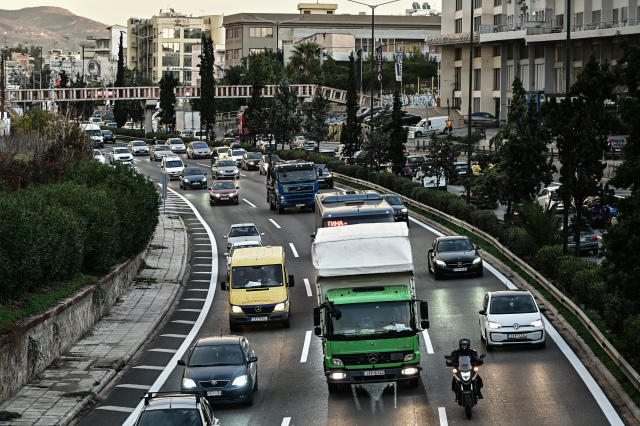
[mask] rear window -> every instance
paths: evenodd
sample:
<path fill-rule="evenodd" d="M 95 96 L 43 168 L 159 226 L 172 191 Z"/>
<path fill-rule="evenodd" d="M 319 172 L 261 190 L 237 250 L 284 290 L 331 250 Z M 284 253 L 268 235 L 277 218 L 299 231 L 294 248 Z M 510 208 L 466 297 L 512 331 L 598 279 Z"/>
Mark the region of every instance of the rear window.
<path fill-rule="evenodd" d="M 206 148 L 209 146 L 204 142 L 195 142 L 192 144 L 193 148 Z"/>
<path fill-rule="evenodd" d="M 171 139 L 169 140 L 170 144 L 175 145 L 173 144 L 178 145 L 182 145 L 183 143 L 183 141 L 179 139 Z"/>

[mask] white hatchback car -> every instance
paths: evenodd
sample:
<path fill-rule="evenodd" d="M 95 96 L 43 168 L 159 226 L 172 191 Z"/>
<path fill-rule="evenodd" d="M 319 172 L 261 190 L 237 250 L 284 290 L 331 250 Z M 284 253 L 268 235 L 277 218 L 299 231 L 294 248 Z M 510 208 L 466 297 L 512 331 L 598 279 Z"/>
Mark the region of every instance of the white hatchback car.
<path fill-rule="evenodd" d="M 129 161 L 129 162 L 133 161 L 133 156 L 127 147 L 115 147 L 110 153 L 109 151 L 109 156 L 110 164 L 114 164 L 117 161 Z"/>
<path fill-rule="evenodd" d="M 102 164 L 107 164 L 107 161 L 105 157 L 101 151 L 96 149 L 94 149 L 93 152 L 93 158 Z"/>
<path fill-rule="evenodd" d="M 552 185 L 543 189 L 540 194 L 538 198 L 538 202 L 542 207 L 545 211 L 555 206 L 556 208 L 556 213 L 560 213 L 564 211 L 564 204 L 560 196 L 557 192 L 561 185 Z"/>
<path fill-rule="evenodd" d="M 253 223 L 243 223 L 239 224 L 232 224 L 228 234 L 223 236 L 227 241 L 227 248 L 229 252 L 233 244 L 242 241 L 249 241 L 262 242 L 261 237 L 266 233 L 260 233 L 257 228 Z"/>
<path fill-rule="evenodd" d="M 171 151 L 174 153 L 186 153 L 187 150 L 185 145 L 181 138 L 169 138 L 166 143 L 166 145 L 170 147 Z"/>
<path fill-rule="evenodd" d="M 185 166 L 181 158 L 176 156 L 168 156 L 162 157 L 161 168 L 161 173 L 169 175 L 169 179 L 179 179 L 181 174 L 185 167 Z"/>
<path fill-rule="evenodd" d="M 505 291 L 489 291 L 484 297 L 482 310 L 479 311 L 479 319 L 481 339 L 485 342 L 487 351 L 492 351 L 494 346 L 517 344 L 531 344 L 544 349 L 546 334 L 542 313 L 546 311 L 545 307 L 539 308 L 530 292 L 525 290 L 507 290 Z"/>

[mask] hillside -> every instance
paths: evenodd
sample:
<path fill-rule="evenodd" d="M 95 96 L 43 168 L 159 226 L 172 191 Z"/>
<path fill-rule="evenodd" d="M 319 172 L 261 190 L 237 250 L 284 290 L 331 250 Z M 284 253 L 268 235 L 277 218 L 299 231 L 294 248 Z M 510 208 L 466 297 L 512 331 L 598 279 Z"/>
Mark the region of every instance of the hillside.
<path fill-rule="evenodd" d="M 57 41 L 56 48 L 60 48 L 64 51 L 80 51 L 79 43 L 87 40 L 87 36 L 102 37 L 108 36 L 107 25 L 93 20 L 78 16 L 66 9 L 55 7 L 43 6 L 41 7 L 33 7 L 16 10 L 0 10 L 0 46 L 14 47 L 19 44 L 26 45 L 32 44 L 38 46 L 44 46 L 45 50 L 53 48 L 53 44 Z"/>

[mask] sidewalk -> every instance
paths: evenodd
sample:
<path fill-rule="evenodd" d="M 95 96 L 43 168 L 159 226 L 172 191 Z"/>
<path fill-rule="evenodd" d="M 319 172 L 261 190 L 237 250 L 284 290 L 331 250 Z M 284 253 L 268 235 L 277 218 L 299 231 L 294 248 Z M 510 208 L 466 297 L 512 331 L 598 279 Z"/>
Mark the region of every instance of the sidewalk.
<path fill-rule="evenodd" d="M 0 423 L 4 425 L 51 425 L 66 424 L 74 418 L 96 394 L 100 392 L 140 348 L 162 319 L 179 291 L 186 269 L 188 250 L 188 241 L 185 227 L 179 217 L 161 214 L 145 260 L 146 268 L 140 271 L 127 291 L 107 315 L 61 357 L 55 360 L 44 372 L 40 381 L 28 384 L 10 399 L 0 402 L 0 411 L 16 412 L 22 416 L 18 419 Z"/>

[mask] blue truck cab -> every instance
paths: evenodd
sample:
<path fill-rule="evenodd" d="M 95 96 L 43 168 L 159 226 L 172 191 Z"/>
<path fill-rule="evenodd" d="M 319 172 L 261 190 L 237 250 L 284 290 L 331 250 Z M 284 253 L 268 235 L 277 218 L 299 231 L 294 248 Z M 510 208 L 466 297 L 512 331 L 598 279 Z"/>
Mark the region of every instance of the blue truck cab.
<path fill-rule="evenodd" d="M 269 168 L 266 185 L 267 189 L 267 199 L 271 210 L 277 210 L 279 214 L 284 213 L 284 209 L 289 207 L 308 208 L 315 212 L 315 194 L 319 193 L 315 166 L 313 162 L 289 162 L 287 163 L 280 163 Z"/>

